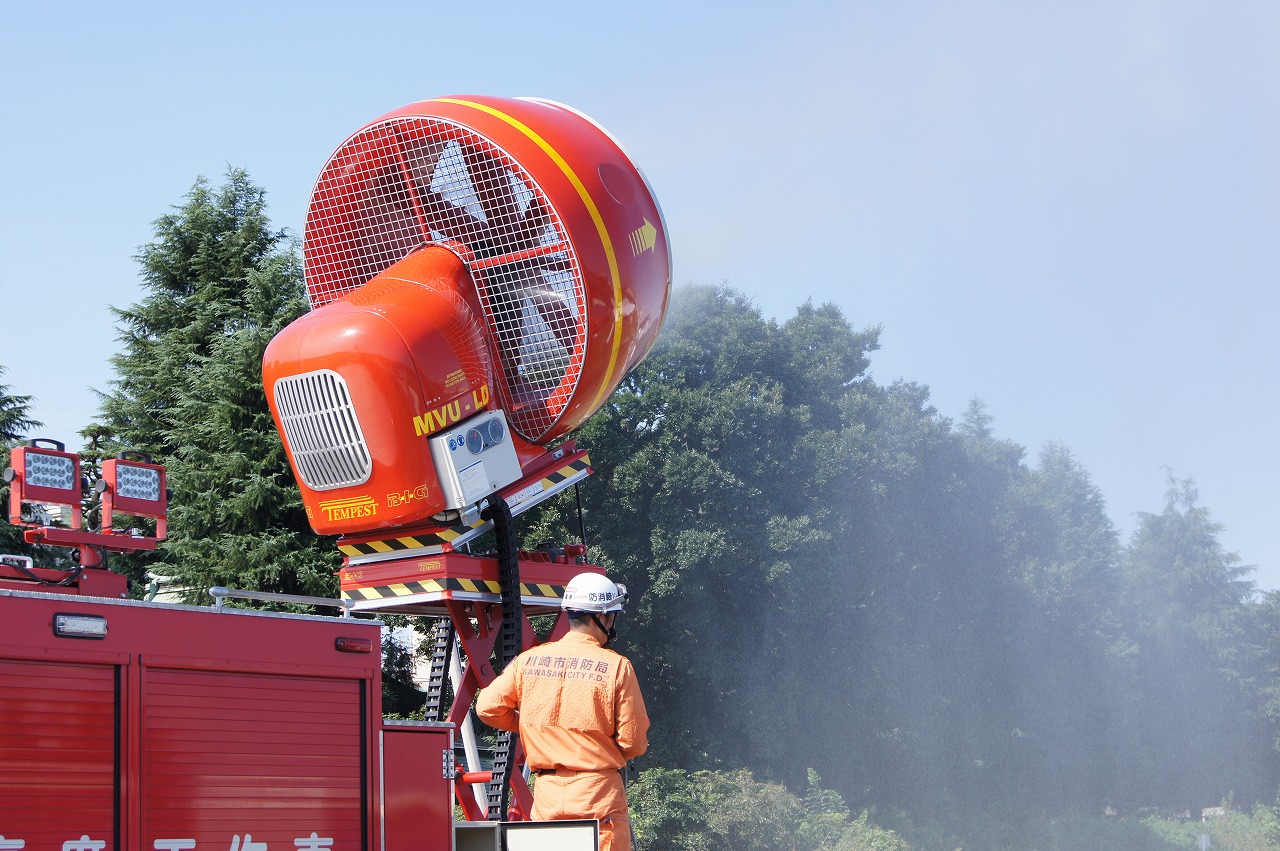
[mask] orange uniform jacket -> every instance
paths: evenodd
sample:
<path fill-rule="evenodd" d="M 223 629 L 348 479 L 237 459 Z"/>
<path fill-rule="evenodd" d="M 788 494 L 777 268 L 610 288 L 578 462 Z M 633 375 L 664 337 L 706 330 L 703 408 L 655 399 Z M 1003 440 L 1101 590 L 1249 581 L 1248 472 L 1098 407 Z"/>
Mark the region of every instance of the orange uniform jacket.
<path fill-rule="evenodd" d="M 523 651 L 478 697 L 477 712 L 482 721 L 496 728 L 520 733 L 531 770 L 562 768 L 581 771 L 616 770 L 646 750 L 649 721 L 635 672 L 629 660 L 614 651 L 603 648 L 598 640 L 588 634 L 571 631 L 559 640 Z"/>

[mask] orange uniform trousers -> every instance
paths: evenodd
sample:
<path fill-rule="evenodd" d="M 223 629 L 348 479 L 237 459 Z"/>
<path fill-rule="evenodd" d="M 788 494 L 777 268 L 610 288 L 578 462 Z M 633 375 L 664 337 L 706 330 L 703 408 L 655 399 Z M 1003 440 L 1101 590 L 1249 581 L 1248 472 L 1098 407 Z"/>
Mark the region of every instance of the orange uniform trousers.
<path fill-rule="evenodd" d="M 631 831 L 624 785 L 620 772 L 615 770 L 595 771 L 577 771 L 559 769 L 554 773 L 540 773 L 534 783 L 534 802 L 531 816 L 535 821 L 590 818 L 600 819 L 600 851 L 631 851 Z"/>

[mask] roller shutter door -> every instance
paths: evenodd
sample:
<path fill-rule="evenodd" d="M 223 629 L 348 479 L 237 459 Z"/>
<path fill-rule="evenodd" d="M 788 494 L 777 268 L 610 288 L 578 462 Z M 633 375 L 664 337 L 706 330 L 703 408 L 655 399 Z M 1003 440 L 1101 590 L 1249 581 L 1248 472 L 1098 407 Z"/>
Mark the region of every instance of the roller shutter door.
<path fill-rule="evenodd" d="M 118 846 L 117 793 L 116 785 L 118 696 L 117 669 L 114 665 L 11 660 L 0 660 L 0 834 L 9 847 L 21 840 L 27 849 L 61 849 L 64 843 L 87 835 L 90 842 L 104 842 L 103 851 L 116 851 Z"/>
<path fill-rule="evenodd" d="M 302 848 L 337 849 L 366 847 L 367 831 L 363 776 L 366 720 L 361 680 L 143 668 L 142 745 L 143 848 L 213 848 L 252 851 Z"/>

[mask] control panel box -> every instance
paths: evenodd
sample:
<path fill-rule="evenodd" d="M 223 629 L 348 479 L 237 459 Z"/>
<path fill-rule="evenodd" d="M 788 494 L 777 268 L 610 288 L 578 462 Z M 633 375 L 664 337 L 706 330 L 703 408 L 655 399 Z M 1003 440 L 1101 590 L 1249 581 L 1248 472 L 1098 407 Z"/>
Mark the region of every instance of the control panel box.
<path fill-rule="evenodd" d="M 476 503 L 503 487 L 519 480 L 523 474 L 503 411 L 490 409 L 461 422 L 453 428 L 434 435 L 430 441 L 431 453 L 443 492 L 446 508 L 463 509 Z"/>

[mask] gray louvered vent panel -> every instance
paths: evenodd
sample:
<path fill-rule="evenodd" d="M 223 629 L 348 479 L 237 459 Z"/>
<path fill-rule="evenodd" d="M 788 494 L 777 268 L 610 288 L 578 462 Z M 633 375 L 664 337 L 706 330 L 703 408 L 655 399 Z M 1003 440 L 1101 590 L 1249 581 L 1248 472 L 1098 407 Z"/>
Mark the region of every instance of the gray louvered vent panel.
<path fill-rule="evenodd" d="M 361 484 L 369 479 L 372 469 L 371 457 L 344 379 L 337 372 L 325 369 L 280 379 L 275 383 L 273 391 L 292 459 L 304 483 L 313 490 L 320 491 Z"/>

